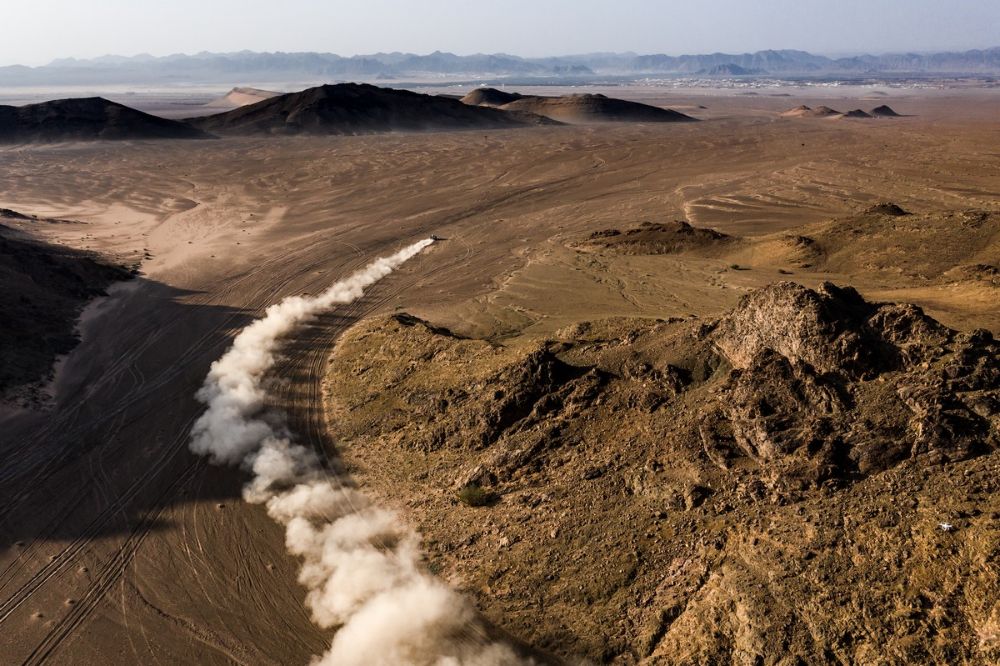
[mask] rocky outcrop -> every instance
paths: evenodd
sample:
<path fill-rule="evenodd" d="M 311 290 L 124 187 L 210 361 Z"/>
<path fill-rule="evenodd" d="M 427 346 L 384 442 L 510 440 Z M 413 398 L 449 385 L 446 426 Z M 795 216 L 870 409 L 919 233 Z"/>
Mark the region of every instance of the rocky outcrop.
<path fill-rule="evenodd" d="M 867 302 L 855 289 L 826 284 L 815 290 L 784 281 L 746 295 L 734 309 L 713 321 L 614 319 L 568 325 L 553 339 L 469 340 L 405 314 L 362 322 L 339 341 L 326 382 L 329 421 L 361 483 L 407 515 L 425 536 L 430 567 L 462 585 L 491 620 L 540 649 L 568 658 L 627 664 L 757 663 L 994 663 L 1000 656 L 1000 582 L 995 575 L 1000 459 L 1000 346 L 987 331 L 957 332 L 937 323 L 915 306 Z M 482 503 L 461 500 L 470 487 L 490 500 Z"/>
<path fill-rule="evenodd" d="M 678 220 L 671 222 L 643 222 L 639 226 L 622 230 L 613 228 L 595 231 L 573 245 L 580 250 L 598 250 L 609 253 L 627 255 L 646 255 L 667 254 L 691 250 L 700 250 L 726 247 L 737 243 L 739 239 L 712 229 L 695 227 L 685 221 Z"/>
<path fill-rule="evenodd" d="M 736 309 L 720 320 L 711 340 L 736 368 L 748 368 L 764 349 L 771 349 L 793 363 L 807 363 L 821 373 L 841 372 L 852 378 L 858 378 L 898 365 L 893 353 L 866 323 L 876 310 L 853 289 L 841 289 L 831 284 L 824 284 L 818 293 L 790 282 L 782 282 L 752 293 L 742 299 Z"/>
<path fill-rule="evenodd" d="M 735 369 L 721 390 L 720 400 L 739 445 L 768 471 L 804 482 L 819 482 L 832 477 L 846 478 L 879 471 L 907 457 L 931 453 L 936 459 L 961 460 L 1000 445 L 1000 414 L 994 406 L 1000 395 L 1000 347 L 987 330 L 962 335 L 941 325 L 913 305 L 869 304 L 854 290 L 825 284 L 816 292 L 792 283 L 779 283 L 747 295 L 733 311 L 719 321 L 709 338 Z"/>

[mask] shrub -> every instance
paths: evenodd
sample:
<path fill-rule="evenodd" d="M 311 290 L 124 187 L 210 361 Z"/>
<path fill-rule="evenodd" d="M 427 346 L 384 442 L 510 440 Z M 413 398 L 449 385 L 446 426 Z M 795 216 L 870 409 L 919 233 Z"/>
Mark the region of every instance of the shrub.
<path fill-rule="evenodd" d="M 494 494 L 473 483 L 462 487 L 457 493 L 457 497 L 460 502 L 471 507 L 479 507 L 488 505 L 494 502 L 496 498 Z"/>

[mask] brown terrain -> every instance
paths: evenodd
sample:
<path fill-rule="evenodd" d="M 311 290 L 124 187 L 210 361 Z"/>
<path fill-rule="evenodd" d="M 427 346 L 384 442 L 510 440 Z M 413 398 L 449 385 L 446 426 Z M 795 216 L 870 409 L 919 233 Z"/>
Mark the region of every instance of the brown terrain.
<path fill-rule="evenodd" d="M 86 304 L 97 297 L 107 295 L 106 290 L 111 284 L 129 279 L 131 274 L 125 266 L 114 265 L 87 251 L 48 244 L 8 225 L 17 225 L 25 229 L 41 224 L 74 224 L 65 220 L 39 220 L 8 209 L 0 209 L 0 274 L 4 288 L 0 293 L 0 309 L 4 314 L 0 326 L 0 397 L 11 403 L 37 402 L 43 399 L 44 379 L 52 380 L 53 364 L 58 356 L 69 353 L 78 342 L 75 322 Z"/>
<path fill-rule="evenodd" d="M 557 96 L 523 95 L 490 88 L 479 88 L 469 93 L 460 100 L 468 105 L 501 109 L 505 111 L 532 114 L 567 123 L 620 122 L 668 122 L 691 121 L 695 119 L 680 112 L 634 101 L 612 98 L 600 93 L 591 93 Z"/>
<path fill-rule="evenodd" d="M 0 106 L 0 143 L 47 142 L 86 140 L 168 139 L 198 139 L 209 138 L 204 132 L 177 121 L 157 117 L 99 97 L 89 98 L 63 99 L 17 107 L 11 106 Z"/>
<path fill-rule="evenodd" d="M 795 99 L 642 88 L 598 92 L 695 115 L 704 122 L 509 126 L 467 131 L 346 136 L 229 136 L 213 141 L 132 141 L 3 146 L 0 204 L 29 218 L 3 220 L 11 239 L 29 235 L 50 257 L 90 251 L 141 270 L 126 290 L 86 284 L 109 295 L 76 325 L 80 342 L 59 366 L 48 403 L 31 409 L 8 402 L 0 420 L 0 615 L 4 660 L 11 663 L 305 663 L 328 646 L 333 632 L 312 625 L 281 528 L 241 497 L 242 470 L 215 467 L 186 449 L 192 422 L 203 410 L 193 394 L 237 331 L 285 295 L 316 292 L 381 255 L 435 233 L 443 238 L 376 286 L 366 298 L 321 317 L 287 340 L 269 386 L 271 409 L 284 412 L 297 440 L 340 459 L 360 489 L 399 513 L 422 534 L 427 569 L 467 594 L 493 625 L 558 662 L 705 664 L 878 663 L 995 663 L 1000 657 L 998 342 L 1000 325 L 1000 153 L 995 91 L 895 91 L 880 100 L 905 115 L 891 122 L 788 122 L 779 115 L 792 104 L 866 109 L 870 90 L 831 96 L 795 89 Z M 287 133 L 286 96 L 227 112 L 226 132 Z M 262 103 L 281 107 L 268 121 L 243 115 Z M 294 108 L 323 121 L 321 99 Z M 471 112 L 499 112 L 438 97 Z M 559 90 L 524 89 L 522 95 L 554 96 Z"/>
<path fill-rule="evenodd" d="M 541 123 L 545 119 L 525 114 L 513 114 L 495 109 L 470 106 L 453 99 L 361 84 L 337 84 L 320 86 L 299 92 L 275 96 L 223 113 L 187 119 L 189 124 L 212 133 L 244 135 L 261 134 L 346 134 L 379 132 L 460 129 L 492 129 Z"/>

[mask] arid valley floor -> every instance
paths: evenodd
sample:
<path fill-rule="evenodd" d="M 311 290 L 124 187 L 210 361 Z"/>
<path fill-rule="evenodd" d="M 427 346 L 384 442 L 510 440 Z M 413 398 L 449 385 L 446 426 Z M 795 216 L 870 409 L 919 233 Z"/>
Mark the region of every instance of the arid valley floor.
<path fill-rule="evenodd" d="M 704 121 L 684 124 L 609 124 L 362 136 L 239 138 L 0 147 L 0 207 L 62 221 L 2 220 L 54 244 L 97 251 L 142 273 L 85 311 L 79 346 L 61 363 L 46 397 L 0 411 L 0 629 L 4 663 L 295 664 L 325 651 L 331 634 L 312 625 L 281 528 L 241 498 L 243 471 L 213 466 L 187 450 L 192 423 L 203 410 L 193 394 L 238 330 L 285 295 L 317 292 L 377 257 L 434 234 L 442 238 L 355 303 L 321 317 L 288 340 L 269 388 L 299 440 L 340 458 L 359 488 L 402 515 L 423 536 L 429 570 L 470 596 L 496 630 L 537 649 L 541 659 L 623 663 L 995 663 L 1000 657 L 1000 463 L 995 402 L 976 412 L 992 430 L 967 451 L 853 463 L 849 474 L 776 472 L 760 457 L 670 447 L 710 404 L 739 401 L 738 378 L 718 378 L 705 350 L 727 343 L 705 332 L 753 290 L 781 282 L 854 287 L 867 302 L 913 303 L 948 328 L 947 353 L 985 355 L 977 368 L 997 368 L 996 350 L 975 329 L 1000 332 L 1000 90 L 905 91 L 870 100 L 796 91 L 791 96 L 662 93 L 640 89 L 615 93 L 677 109 Z M 555 407 L 543 414 L 536 394 L 517 416 L 532 422 L 483 426 L 480 413 L 518 385 L 517 368 L 549 377 Z M 799 104 L 867 109 L 886 102 L 904 116 L 889 120 L 782 118 L 780 112 Z M 552 446 L 507 469 L 494 456 L 497 440 L 517 453 L 534 426 Z M 893 387 L 949 361 L 920 355 L 916 364 L 882 378 Z M 684 370 L 673 391 L 650 397 L 639 388 L 659 381 L 670 366 Z M 640 230 L 647 222 L 646 244 L 620 246 L 595 232 Z M 674 246 L 675 220 L 720 233 Z M 486 506 L 466 506 L 455 493 L 473 482 L 493 493 Z M 472 396 L 449 411 L 421 403 L 462 389 Z M 861 371 L 851 378 L 855 399 L 880 381 Z M 843 418 L 877 419 L 846 397 Z M 968 389 L 987 402 L 995 383 Z M 431 432 L 444 417 L 454 421 L 444 435 Z M 566 406 L 582 400 L 591 421 Z"/>

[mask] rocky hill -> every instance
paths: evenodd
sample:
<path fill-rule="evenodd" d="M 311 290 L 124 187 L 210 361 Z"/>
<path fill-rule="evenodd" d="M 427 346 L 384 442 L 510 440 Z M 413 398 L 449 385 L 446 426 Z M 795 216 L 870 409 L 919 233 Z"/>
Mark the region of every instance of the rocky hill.
<path fill-rule="evenodd" d="M 501 106 L 504 110 L 526 112 L 543 116 L 563 122 L 690 122 L 696 119 L 679 112 L 636 102 L 606 97 L 601 94 L 583 94 L 555 97 L 525 96 Z"/>
<path fill-rule="evenodd" d="M 874 117 L 891 118 L 900 116 L 901 115 L 887 105 L 881 105 L 871 110 L 871 115 Z"/>
<path fill-rule="evenodd" d="M 361 322 L 338 342 L 325 384 L 329 422 L 357 479 L 382 500 L 404 511 L 426 539 L 431 569 L 473 594 L 489 618 L 528 642 L 561 656 L 619 663 L 995 663 L 1000 656 L 1000 585 L 994 572 L 1000 550 L 1000 344 L 984 329 L 962 334 L 943 326 L 912 305 L 868 303 L 852 289 L 826 284 L 814 291 L 786 281 L 749 293 L 733 310 L 716 319 L 652 320 L 622 319 L 580 322 L 549 340 L 516 339 L 499 342 L 464 338 L 405 314 Z"/>
<path fill-rule="evenodd" d="M 461 99 L 466 105 L 501 109 L 508 112 L 525 113 L 567 123 L 620 122 L 677 122 L 694 121 L 694 118 L 673 110 L 625 100 L 610 98 L 602 94 L 578 94 L 552 97 L 510 93 L 489 88 L 475 89 Z"/>
<path fill-rule="evenodd" d="M 606 253 L 632 255 L 665 254 L 697 249 L 703 251 L 715 248 L 726 248 L 738 243 L 739 239 L 711 229 L 697 228 L 684 221 L 674 221 L 669 223 L 645 222 L 636 227 L 623 230 L 615 228 L 600 230 L 573 244 L 575 248 L 582 250 L 598 250 Z"/>
<path fill-rule="evenodd" d="M 184 123 L 157 117 L 99 97 L 62 99 L 16 107 L 12 106 L 0 106 L 0 143 L 54 142 L 63 141 L 145 139 L 191 139 L 208 138 L 207 134 Z"/>
<path fill-rule="evenodd" d="M 505 128 L 544 123 L 545 119 L 488 108 L 467 105 L 454 99 L 362 84 L 345 83 L 315 87 L 299 92 L 281 95 L 219 114 L 190 119 L 188 123 L 207 131 L 220 134 L 344 134 L 401 131 Z"/>
<path fill-rule="evenodd" d="M 845 112 L 841 112 L 825 106 L 820 106 L 812 108 L 804 104 L 781 113 L 781 117 L 800 118 L 804 117 L 811 118 L 850 118 L 857 119 L 890 118 L 900 117 L 900 115 L 887 105 L 881 105 L 868 112 L 862 109 L 856 109 Z"/>

